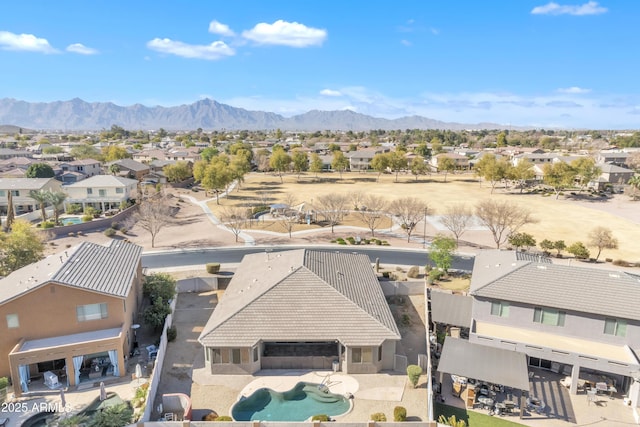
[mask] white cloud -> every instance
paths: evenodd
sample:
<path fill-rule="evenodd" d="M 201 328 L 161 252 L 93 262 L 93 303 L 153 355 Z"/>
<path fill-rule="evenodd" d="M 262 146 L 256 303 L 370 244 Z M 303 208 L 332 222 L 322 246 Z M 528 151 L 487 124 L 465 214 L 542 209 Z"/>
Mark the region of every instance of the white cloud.
<path fill-rule="evenodd" d="M 54 48 L 52 47 L 46 39 L 37 37 L 31 34 L 17 34 L 6 31 L 0 31 L 0 49 L 16 51 L 24 51 L 37 52 L 49 54 L 59 52 Z"/>
<path fill-rule="evenodd" d="M 534 14 L 547 15 L 545 14 L 554 15 L 561 15 L 565 14 L 577 16 L 592 15 L 596 15 L 606 13 L 608 9 L 599 5 L 598 2 L 590 1 L 581 5 L 562 5 L 552 2 L 542 6 L 538 6 L 532 9 L 531 13 Z"/>
<path fill-rule="evenodd" d="M 320 91 L 320 94 L 326 96 L 337 97 L 342 96 L 342 93 L 340 91 L 329 89 L 324 89 Z"/>
<path fill-rule="evenodd" d="M 83 55 L 92 55 L 99 54 L 97 50 L 86 46 L 80 43 L 75 43 L 66 47 L 66 51 Z"/>
<path fill-rule="evenodd" d="M 431 27 L 430 30 L 430 32 L 434 35 L 438 35 L 440 34 L 440 30 L 436 28 Z"/>
<path fill-rule="evenodd" d="M 404 39 L 399 42 L 405 46 L 411 46 L 412 44 L 411 42 L 405 39 Z"/>
<path fill-rule="evenodd" d="M 229 26 L 221 23 L 216 20 L 214 20 L 210 22 L 208 31 L 214 34 L 218 34 L 224 36 L 228 36 L 230 37 L 235 36 L 235 33 L 231 30 Z"/>
<path fill-rule="evenodd" d="M 278 20 L 272 24 L 264 23 L 259 23 L 250 30 L 243 31 L 242 36 L 247 39 L 255 42 L 259 44 L 276 45 L 281 45 L 293 47 L 304 47 L 317 45 L 321 45 L 327 37 L 327 30 L 309 27 L 296 22 L 287 22 L 282 20 Z"/>
<path fill-rule="evenodd" d="M 217 60 L 226 57 L 235 55 L 235 50 L 220 40 L 207 45 L 194 45 L 165 38 L 164 39 L 156 38 L 147 43 L 147 48 L 163 53 L 172 54 L 180 57 L 200 59 L 211 60 Z"/>
<path fill-rule="evenodd" d="M 561 93 L 572 94 L 585 94 L 591 92 L 591 89 L 582 88 L 574 86 L 566 88 L 561 88 L 557 89 L 557 92 Z"/>

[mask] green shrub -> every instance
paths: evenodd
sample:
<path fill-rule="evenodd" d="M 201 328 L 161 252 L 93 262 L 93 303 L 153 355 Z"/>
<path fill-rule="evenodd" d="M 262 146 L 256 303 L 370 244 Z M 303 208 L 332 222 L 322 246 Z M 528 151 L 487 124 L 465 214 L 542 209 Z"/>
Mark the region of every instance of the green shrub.
<path fill-rule="evenodd" d="M 116 233 L 116 230 L 112 228 L 107 228 L 104 232 L 105 236 L 109 237 L 113 237 Z"/>
<path fill-rule="evenodd" d="M 348 243 L 344 240 L 340 240 L 339 242 L 338 240 L 338 244 L 342 245 L 346 245 Z"/>
<path fill-rule="evenodd" d="M 167 338 L 168 342 L 171 342 L 175 340 L 177 336 L 177 328 L 174 326 L 172 326 L 167 329 Z"/>
<path fill-rule="evenodd" d="M 318 414 L 320 415 L 315 415 L 312 417 L 312 421 L 315 421 L 326 422 L 330 420 L 329 416 L 325 414 Z"/>
<path fill-rule="evenodd" d="M 443 277 L 444 273 L 444 272 L 438 269 L 431 269 L 433 270 L 429 271 L 428 276 L 429 281 L 433 283 L 434 282 L 441 279 Z"/>
<path fill-rule="evenodd" d="M 225 415 L 217 417 L 214 421 L 233 421 L 233 420 L 230 416 L 226 416 Z"/>
<path fill-rule="evenodd" d="M 390 276 L 390 272 L 388 271 L 383 271 L 382 274 L 384 278 L 389 278 Z"/>
<path fill-rule="evenodd" d="M 120 230 L 120 232 L 124 235 L 126 235 L 128 233 L 128 229 L 124 227 L 123 226 Z"/>
<path fill-rule="evenodd" d="M 66 213 L 71 215 L 78 214 L 82 213 L 82 205 L 80 204 L 71 204 L 66 206 Z"/>
<path fill-rule="evenodd" d="M 350 244 L 355 245 L 356 241 L 355 242 L 355 238 L 350 236 L 346 239 Z"/>
<path fill-rule="evenodd" d="M 379 412 L 370 415 L 370 420 L 372 421 L 381 422 L 385 422 L 387 421 L 386 416 L 384 413 Z"/>
<path fill-rule="evenodd" d="M 375 239 L 375 245 L 382 245 L 382 241 L 378 239 Z"/>
<path fill-rule="evenodd" d="M 422 373 L 422 369 L 420 366 L 416 365 L 409 365 L 407 368 L 407 374 L 410 381 L 415 389 L 419 381 L 419 379 Z"/>
<path fill-rule="evenodd" d="M 401 406 L 396 406 L 394 409 L 394 421 L 399 422 L 407 421 L 406 420 L 406 408 L 405 408 Z"/>
<path fill-rule="evenodd" d="M 41 223 L 41 228 L 46 229 L 53 228 L 55 225 L 53 221 L 45 221 Z"/>
<path fill-rule="evenodd" d="M 254 214 L 254 215 L 259 213 L 269 211 L 270 209 L 268 206 L 264 205 L 258 205 L 260 206 L 255 206 L 252 210 L 252 214 Z"/>
<path fill-rule="evenodd" d="M 117 222 L 115 221 L 111 223 L 111 228 L 113 228 L 115 230 L 119 230 L 120 228 L 120 224 Z"/>
<path fill-rule="evenodd" d="M 82 221 L 85 222 L 89 222 L 93 220 L 94 219 L 92 215 L 89 215 L 87 214 L 82 216 Z"/>
<path fill-rule="evenodd" d="M 619 259 L 617 259 L 613 261 L 612 264 L 618 266 L 625 266 L 625 268 L 628 264 L 625 260 Z"/>
<path fill-rule="evenodd" d="M 1 390 L 7 387 L 9 383 L 9 381 L 7 377 L 0 377 L 0 390 Z"/>
<path fill-rule="evenodd" d="M 407 273 L 407 277 L 412 278 L 417 278 L 419 275 L 419 267 L 417 266 L 413 266 L 411 267 L 410 267 Z"/>
<path fill-rule="evenodd" d="M 221 267 L 220 263 L 207 263 L 206 265 L 206 269 L 207 273 L 211 274 L 215 274 L 219 272 Z"/>

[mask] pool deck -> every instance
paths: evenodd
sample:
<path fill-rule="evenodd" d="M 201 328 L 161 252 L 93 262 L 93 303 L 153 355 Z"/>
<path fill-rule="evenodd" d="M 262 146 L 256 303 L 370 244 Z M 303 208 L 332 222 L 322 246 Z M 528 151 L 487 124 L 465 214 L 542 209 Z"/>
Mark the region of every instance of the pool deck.
<path fill-rule="evenodd" d="M 211 408 L 219 414 L 230 414 L 232 405 L 242 396 L 248 396 L 256 390 L 265 387 L 281 392 L 291 389 L 300 381 L 314 383 L 326 383 L 332 393 L 344 395 L 350 394 L 354 396 L 352 408 L 349 413 L 334 417 L 338 421 L 365 422 L 373 412 L 385 412 L 387 419 L 392 420 L 394 406 L 405 406 L 410 421 L 426 420 L 426 388 L 424 384 L 426 377 L 422 378 L 421 385 L 415 389 L 408 383 L 406 375 L 391 373 L 347 375 L 339 372 L 321 371 L 262 370 L 255 375 L 215 375 L 207 374 L 204 369 L 194 369 L 193 374 L 192 402 L 194 408 Z"/>

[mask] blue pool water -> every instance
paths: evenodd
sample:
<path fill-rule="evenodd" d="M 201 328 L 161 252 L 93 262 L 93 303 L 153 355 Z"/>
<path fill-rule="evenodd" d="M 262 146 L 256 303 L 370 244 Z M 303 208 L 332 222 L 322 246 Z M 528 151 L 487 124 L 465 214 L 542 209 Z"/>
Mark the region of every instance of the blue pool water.
<path fill-rule="evenodd" d="M 315 415 L 323 414 L 331 416 L 336 416 L 346 413 L 350 407 L 350 401 L 342 396 L 325 391 L 321 385 L 304 382 L 299 382 L 290 390 L 281 393 L 268 388 L 262 388 L 257 390 L 249 396 L 238 401 L 232 408 L 231 414 L 235 421 L 250 421 L 254 420 L 271 421 L 304 421 Z"/>
<path fill-rule="evenodd" d="M 63 225 L 69 225 L 82 223 L 82 219 L 79 217 L 69 217 L 67 218 L 61 218 L 60 221 L 61 221 Z"/>

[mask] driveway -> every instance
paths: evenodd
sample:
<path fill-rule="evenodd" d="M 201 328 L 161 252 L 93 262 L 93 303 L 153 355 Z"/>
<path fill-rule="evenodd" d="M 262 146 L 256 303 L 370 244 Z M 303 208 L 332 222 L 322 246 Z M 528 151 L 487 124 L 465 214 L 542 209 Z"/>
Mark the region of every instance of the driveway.
<path fill-rule="evenodd" d="M 194 361 L 199 360 L 204 361 L 202 348 L 197 340 L 203 328 L 210 316 L 218 301 L 217 291 L 208 291 L 200 293 L 178 293 L 173 323 L 177 330 L 177 337 L 175 341 L 168 343 L 159 386 L 154 405 L 154 410 L 152 414 L 152 420 L 158 419 L 160 415 L 156 410 L 162 399 L 162 394 L 169 393 L 182 393 L 192 396 L 192 370 L 199 367 Z M 197 408 L 193 408 L 193 419 L 199 421 L 202 415 Z"/>

